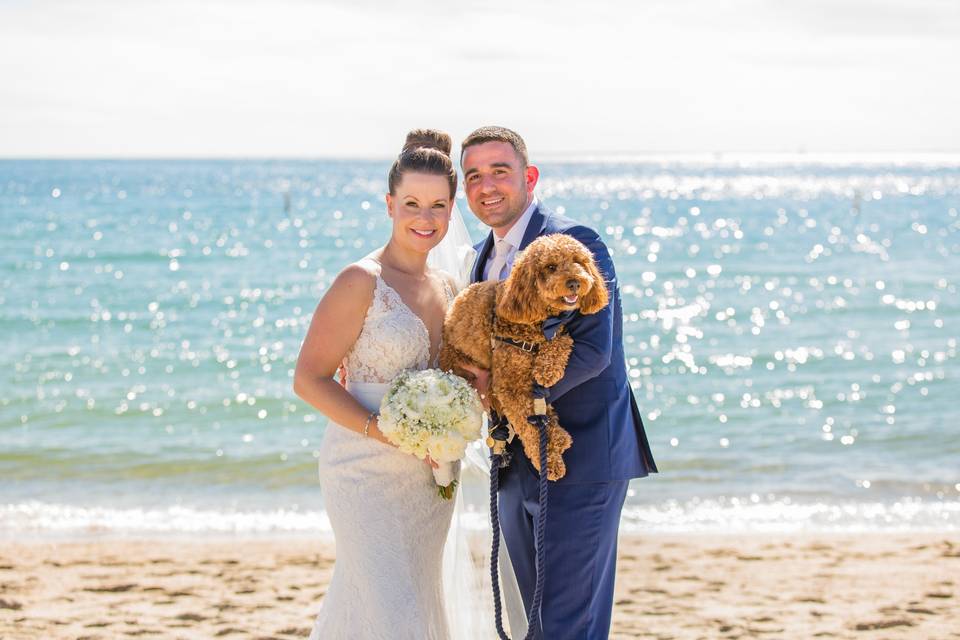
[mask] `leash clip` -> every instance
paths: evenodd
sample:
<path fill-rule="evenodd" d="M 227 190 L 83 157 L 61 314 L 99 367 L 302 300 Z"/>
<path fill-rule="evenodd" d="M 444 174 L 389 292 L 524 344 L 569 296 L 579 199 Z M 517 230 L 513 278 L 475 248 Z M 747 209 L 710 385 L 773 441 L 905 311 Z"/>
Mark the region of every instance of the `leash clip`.
<path fill-rule="evenodd" d="M 496 426 L 490 430 L 486 443 L 494 455 L 503 456 L 506 451 L 507 445 L 512 442 L 516 435 L 516 432 L 512 424 L 503 417 L 499 417 Z"/>

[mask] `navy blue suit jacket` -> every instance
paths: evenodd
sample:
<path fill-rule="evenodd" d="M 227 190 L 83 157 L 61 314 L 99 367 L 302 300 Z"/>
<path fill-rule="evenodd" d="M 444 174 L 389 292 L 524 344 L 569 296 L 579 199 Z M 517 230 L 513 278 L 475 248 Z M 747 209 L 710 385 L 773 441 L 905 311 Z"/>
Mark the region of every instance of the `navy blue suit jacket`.
<path fill-rule="evenodd" d="M 533 213 L 518 251 L 522 250 L 540 235 L 564 233 L 577 239 L 590 249 L 607 283 L 610 302 L 602 311 L 591 315 L 577 315 L 566 326 L 575 343 L 563 378 L 549 390 L 548 401 L 557 412 L 560 424 L 571 433 L 573 444 L 564 454 L 567 472 L 558 483 L 606 482 L 641 477 L 657 472 L 636 402 L 627 378 L 622 339 L 622 313 L 620 291 L 613 263 L 606 246 L 594 230 L 550 211 L 541 204 Z M 483 270 L 493 245 L 492 231 L 484 241 L 476 245 L 477 255 L 472 274 L 472 282 L 483 280 Z M 524 455 L 516 439 L 512 448 L 516 454 Z"/>

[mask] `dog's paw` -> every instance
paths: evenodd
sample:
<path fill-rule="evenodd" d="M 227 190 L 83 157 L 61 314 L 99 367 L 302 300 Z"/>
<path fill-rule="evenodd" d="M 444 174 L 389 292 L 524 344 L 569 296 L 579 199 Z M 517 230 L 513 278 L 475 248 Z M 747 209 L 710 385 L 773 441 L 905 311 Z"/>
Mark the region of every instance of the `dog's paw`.
<path fill-rule="evenodd" d="M 553 451 L 548 448 L 547 467 L 547 476 L 549 481 L 555 481 L 563 477 L 566 472 L 566 467 L 561 455 Z M 531 456 L 528 451 L 528 457 L 538 474 L 540 473 L 540 467 L 539 452 L 537 449 Z"/>
<path fill-rule="evenodd" d="M 565 463 L 560 455 L 548 457 L 547 477 L 551 481 L 555 481 L 565 476 L 566 470 Z"/>
<path fill-rule="evenodd" d="M 564 374 L 572 347 L 573 343 L 569 336 L 559 335 L 553 339 L 541 345 L 540 351 L 534 361 L 533 368 L 533 375 L 538 384 L 549 387 L 560 381 Z"/>
<path fill-rule="evenodd" d="M 555 480 L 561 478 L 565 475 L 566 469 L 562 456 L 563 453 L 572 446 L 572 436 L 564 429 L 558 425 L 552 425 L 549 432 L 548 459 L 548 479 Z"/>
<path fill-rule="evenodd" d="M 564 369 L 552 363 L 535 363 L 533 374 L 534 380 L 540 385 L 547 387 L 551 387 L 557 383 L 562 379 L 564 373 Z"/>

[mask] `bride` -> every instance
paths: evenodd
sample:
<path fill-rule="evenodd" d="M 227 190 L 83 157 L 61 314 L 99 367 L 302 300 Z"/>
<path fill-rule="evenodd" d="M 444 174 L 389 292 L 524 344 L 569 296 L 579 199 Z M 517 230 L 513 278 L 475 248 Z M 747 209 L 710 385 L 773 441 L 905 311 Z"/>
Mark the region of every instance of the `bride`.
<path fill-rule="evenodd" d="M 438 498 L 430 464 L 395 449 L 379 431 L 377 411 L 390 379 L 403 370 L 436 367 L 445 312 L 459 285 L 447 272 L 428 266 L 428 256 L 443 240 L 452 221 L 461 228 L 464 245 L 445 252 L 454 262 L 468 263 L 469 237 L 454 207 L 458 175 L 450 157 L 451 141 L 447 134 L 432 130 L 413 130 L 390 170 L 386 203 L 393 229 L 387 244 L 342 271 L 319 302 L 299 355 L 294 378 L 294 392 L 330 419 L 319 454 L 320 480 L 326 508 L 336 540 L 336 565 L 310 639 L 405 640 L 450 640 L 488 633 L 493 623 L 481 624 L 483 631 L 460 629 L 465 625 L 449 620 L 445 601 L 444 552 L 455 501 Z M 346 372 L 346 388 L 333 378 L 341 364 Z"/>

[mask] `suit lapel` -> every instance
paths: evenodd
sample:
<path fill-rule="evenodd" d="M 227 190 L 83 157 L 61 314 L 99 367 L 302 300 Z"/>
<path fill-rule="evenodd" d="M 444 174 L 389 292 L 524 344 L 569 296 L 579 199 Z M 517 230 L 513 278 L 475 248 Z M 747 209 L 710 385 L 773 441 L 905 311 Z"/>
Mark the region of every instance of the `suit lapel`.
<path fill-rule="evenodd" d="M 537 209 L 532 214 L 524 234 L 520 247 L 518 247 L 518 251 L 522 251 L 535 239 L 541 234 L 546 225 L 546 220 L 545 211 L 542 207 L 542 205 L 538 205 Z"/>
<path fill-rule="evenodd" d="M 475 283 L 483 281 L 483 269 L 485 265 L 493 246 L 493 234 L 491 230 L 486 238 L 477 254 L 473 268 L 471 282 Z"/>

